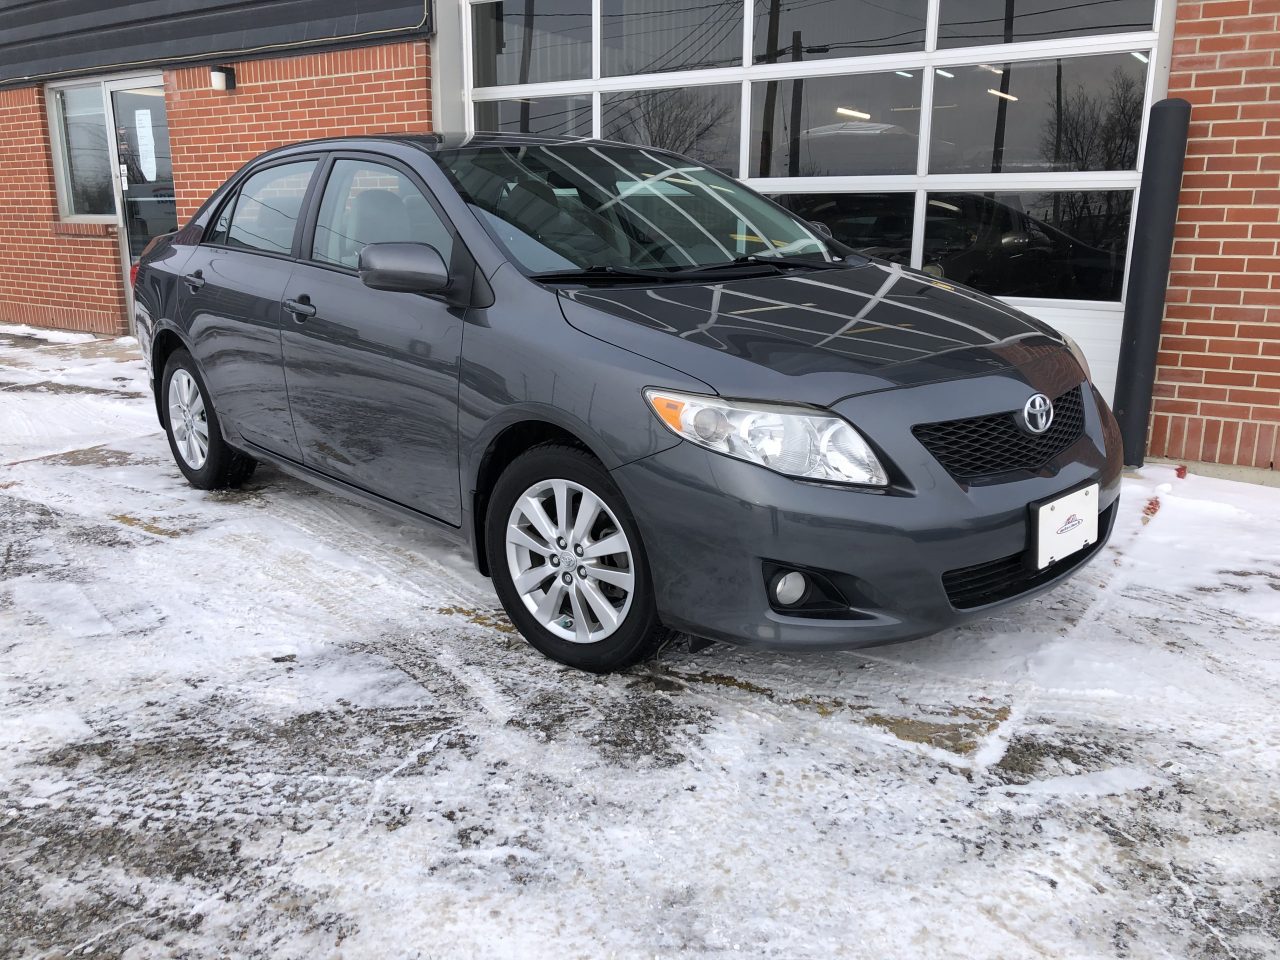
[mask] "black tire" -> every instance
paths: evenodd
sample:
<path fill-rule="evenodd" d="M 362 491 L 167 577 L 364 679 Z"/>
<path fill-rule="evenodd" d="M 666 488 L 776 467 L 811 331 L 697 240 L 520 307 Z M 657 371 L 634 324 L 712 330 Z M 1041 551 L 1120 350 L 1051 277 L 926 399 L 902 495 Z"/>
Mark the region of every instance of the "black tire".
<path fill-rule="evenodd" d="M 162 416 L 171 451 L 178 467 L 190 484 L 198 489 L 211 490 L 238 487 L 252 475 L 258 464 L 255 460 L 230 447 L 223 438 L 219 422 L 207 388 L 193 359 L 187 350 L 179 348 L 169 355 L 159 384 Z M 197 468 L 191 465 L 180 448 L 171 419 L 170 392 L 175 375 L 179 370 L 187 372 L 198 388 L 203 405 L 203 419 L 208 435 L 208 450 L 203 464 Z"/>
<path fill-rule="evenodd" d="M 660 624 L 648 563 L 638 527 L 622 495 L 603 466 L 588 452 L 567 444 L 553 443 L 532 448 L 514 460 L 497 480 L 488 504 L 485 521 L 485 541 L 489 568 L 497 594 L 511 620 L 529 643 L 549 658 L 584 671 L 606 673 L 620 670 L 653 656 L 674 634 Z M 621 526 L 631 550 L 634 583 L 629 609 L 612 634 L 595 642 L 581 643 L 562 639 L 545 628 L 525 605 L 515 585 L 507 557 L 506 534 L 508 521 L 519 497 L 537 483 L 558 478 L 582 486 L 603 501 Z"/>

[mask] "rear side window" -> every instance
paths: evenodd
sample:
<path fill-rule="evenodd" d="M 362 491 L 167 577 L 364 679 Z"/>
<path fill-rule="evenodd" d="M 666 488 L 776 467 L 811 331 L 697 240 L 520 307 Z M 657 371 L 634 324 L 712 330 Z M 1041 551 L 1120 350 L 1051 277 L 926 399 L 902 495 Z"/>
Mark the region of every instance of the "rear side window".
<path fill-rule="evenodd" d="M 417 242 L 435 247 L 447 264 L 451 258 L 452 238 L 450 232 L 422 192 L 409 178 L 390 166 L 367 160 L 341 159 L 335 162 L 325 188 L 317 219 L 311 256 L 314 261 L 356 269 L 360 251 L 366 244 L 386 242 Z"/>
<path fill-rule="evenodd" d="M 292 250 L 293 240 L 304 197 L 317 161 L 306 160 L 271 167 L 252 174 L 243 184 L 234 203 L 225 207 L 218 217 L 210 242 L 223 242 L 229 246 L 289 255 Z"/>

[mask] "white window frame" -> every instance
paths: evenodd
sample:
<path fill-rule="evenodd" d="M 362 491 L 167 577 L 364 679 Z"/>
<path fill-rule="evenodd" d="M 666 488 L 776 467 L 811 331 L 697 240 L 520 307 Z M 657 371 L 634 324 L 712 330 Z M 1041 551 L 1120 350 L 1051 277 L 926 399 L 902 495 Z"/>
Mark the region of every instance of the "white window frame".
<path fill-rule="evenodd" d="M 114 157 L 113 139 L 110 127 L 110 107 L 102 79 L 81 79 L 50 84 L 45 87 L 46 108 L 59 217 L 61 221 L 71 223 L 88 223 L 115 224 L 119 221 L 118 208 L 107 214 L 74 214 L 66 143 L 61 114 L 57 101 L 57 94 L 65 90 L 96 88 L 103 100 L 103 119 L 106 126 L 108 158 L 112 171 L 116 169 Z M 117 191 L 113 187 L 112 202 L 116 205 L 115 195 Z"/>
<path fill-rule="evenodd" d="M 65 89 L 96 87 L 101 95 L 105 120 L 107 124 L 107 149 L 112 172 L 117 171 L 119 166 L 116 138 L 112 129 L 114 115 L 111 94 L 114 90 L 127 89 L 133 86 L 164 86 L 164 75 L 151 72 L 135 72 L 104 77 L 84 78 L 48 83 L 45 88 L 46 120 L 49 133 L 59 217 L 61 221 L 71 223 L 94 223 L 121 224 L 121 200 L 118 177 L 113 176 L 113 201 L 116 209 L 110 214 L 76 214 L 72 212 L 70 174 L 67 164 L 67 151 L 55 95 Z"/>

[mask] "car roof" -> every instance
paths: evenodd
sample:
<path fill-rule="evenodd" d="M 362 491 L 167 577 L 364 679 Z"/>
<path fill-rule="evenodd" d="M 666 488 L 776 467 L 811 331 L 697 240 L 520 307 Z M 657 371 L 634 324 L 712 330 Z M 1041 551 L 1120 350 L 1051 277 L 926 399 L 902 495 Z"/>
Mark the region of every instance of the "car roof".
<path fill-rule="evenodd" d="M 442 149 L 461 149 L 500 146 L 550 146 L 564 144 L 587 144 L 619 146 L 635 146 L 596 138 L 498 132 L 433 132 L 420 134 L 376 134 L 321 138 L 296 142 L 276 148 L 272 153 L 302 148 L 309 149 L 340 149 L 380 142 L 404 144 L 417 147 L 427 152 L 435 152 Z"/>

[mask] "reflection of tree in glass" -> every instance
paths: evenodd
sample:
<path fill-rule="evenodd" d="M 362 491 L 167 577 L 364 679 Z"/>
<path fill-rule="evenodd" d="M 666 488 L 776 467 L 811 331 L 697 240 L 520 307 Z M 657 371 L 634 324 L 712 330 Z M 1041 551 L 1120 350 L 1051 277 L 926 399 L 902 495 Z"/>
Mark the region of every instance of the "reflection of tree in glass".
<path fill-rule="evenodd" d="M 723 135 L 710 140 L 730 116 L 732 109 L 722 98 L 694 89 L 638 91 L 628 95 L 619 112 L 605 119 L 605 137 L 654 147 L 692 156 L 712 164 L 723 163 L 726 146 Z"/>
<path fill-rule="evenodd" d="M 1106 92 L 1090 93 L 1082 83 L 1064 97 L 1061 85 L 1061 60 L 1058 64 L 1058 93 L 1043 124 L 1041 140 L 1041 156 L 1054 169 L 1077 170 L 1135 170 L 1143 97 L 1143 90 L 1134 76 L 1119 69 L 1113 71 Z"/>
<path fill-rule="evenodd" d="M 114 203 L 106 130 L 100 123 L 68 120 L 65 127 L 68 150 L 71 197 L 74 212 L 80 214 L 111 213 L 114 209 Z"/>
<path fill-rule="evenodd" d="M 1042 126 L 1041 155 L 1056 170 L 1135 170 L 1144 93 L 1136 77 L 1119 69 L 1113 71 L 1106 91 L 1092 94 L 1081 84 L 1064 96 L 1061 85 L 1061 64 L 1059 60 L 1058 93 Z M 1123 257 L 1131 211 L 1131 195 L 1121 191 L 1057 192 L 1045 197 L 1044 218 L 1085 245 Z"/>

